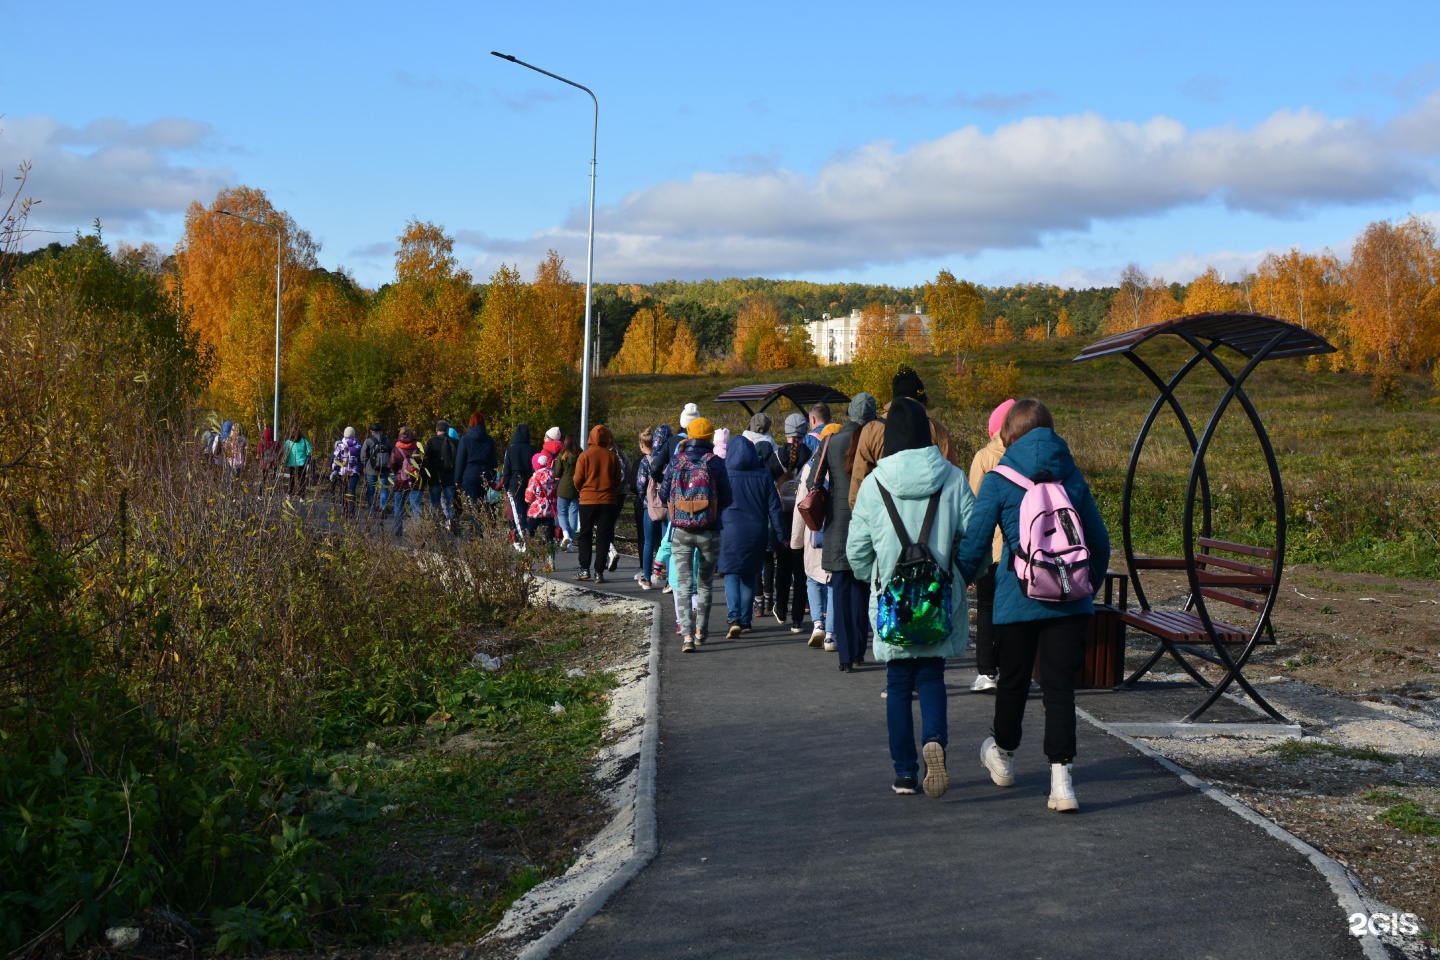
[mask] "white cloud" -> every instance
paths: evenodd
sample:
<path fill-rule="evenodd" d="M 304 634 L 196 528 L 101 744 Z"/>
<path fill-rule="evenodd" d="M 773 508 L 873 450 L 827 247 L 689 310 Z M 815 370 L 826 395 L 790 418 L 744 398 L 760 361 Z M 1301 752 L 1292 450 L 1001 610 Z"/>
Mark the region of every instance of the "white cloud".
<path fill-rule="evenodd" d="M 193 200 L 206 200 L 236 177 L 229 168 L 195 165 L 188 161 L 211 150 L 215 135 L 209 124 L 178 118 L 165 118 L 142 124 L 107 117 L 75 128 L 43 115 L 0 119 L 0 163 L 8 180 L 22 160 L 32 163 L 25 194 L 40 202 L 33 207 L 29 226 L 66 232 L 87 227 L 98 217 L 107 231 L 153 233 L 165 218 L 180 212 Z"/>
<path fill-rule="evenodd" d="M 830 271 L 1039 246 L 1049 237 L 1084 233 L 1099 221 L 1123 221 L 1206 203 L 1278 217 L 1295 217 L 1326 206 L 1407 200 L 1435 188 L 1440 149 L 1440 91 L 1387 125 L 1356 118 L 1331 118 L 1310 109 L 1280 110 L 1248 130 L 1229 125 L 1193 130 L 1164 115 L 1142 123 L 1112 120 L 1095 114 L 1027 117 L 986 132 L 971 126 L 902 150 L 887 141 L 872 142 L 806 176 L 781 168 L 747 172 L 697 172 L 689 180 L 665 182 L 637 191 L 597 212 L 597 267 L 601 278 L 629 280 Z M 570 258 L 583 255 L 587 211 L 577 209 L 564 224 L 519 241 L 469 235 L 469 244 L 486 252 L 477 265 L 502 257 L 532 264 L 551 245 Z"/>

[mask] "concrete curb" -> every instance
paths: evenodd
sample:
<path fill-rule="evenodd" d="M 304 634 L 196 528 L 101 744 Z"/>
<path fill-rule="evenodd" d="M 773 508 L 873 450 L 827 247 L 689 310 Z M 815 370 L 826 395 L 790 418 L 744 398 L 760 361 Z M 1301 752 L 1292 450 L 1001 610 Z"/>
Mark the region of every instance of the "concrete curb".
<path fill-rule="evenodd" d="M 642 733 L 636 791 L 633 851 L 616 873 L 577 903 L 543 935 L 523 948 L 517 956 L 517 960 L 543 960 L 579 929 L 654 859 L 658 851 L 658 840 L 655 795 L 659 732 L 658 703 L 659 696 L 662 607 L 658 601 L 650 601 L 653 606 L 646 691 L 645 720 Z M 589 587 L 574 588 L 630 602 L 646 602 L 640 599 Z"/>
<path fill-rule="evenodd" d="M 1257 826 L 1306 857 L 1327 882 L 1346 915 L 1362 913 L 1368 916 L 1373 912 L 1369 901 L 1359 883 L 1344 866 L 1210 783 L 1201 779 L 1145 744 L 1077 707 L 1076 714 L 1092 725 L 1119 739 L 1181 779 L 1185 783 L 1247 821 Z M 1357 938 L 1367 960 L 1389 960 L 1393 956 L 1379 937 L 1368 936 Z"/>

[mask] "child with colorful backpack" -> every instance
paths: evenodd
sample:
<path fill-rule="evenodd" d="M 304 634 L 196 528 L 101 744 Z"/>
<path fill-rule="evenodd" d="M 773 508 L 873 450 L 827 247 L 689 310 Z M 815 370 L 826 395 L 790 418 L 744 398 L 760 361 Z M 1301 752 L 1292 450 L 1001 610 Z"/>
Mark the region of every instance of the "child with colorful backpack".
<path fill-rule="evenodd" d="M 693 652 L 706 638 L 712 598 L 711 582 L 719 559 L 721 515 L 731 502 L 731 493 L 724 461 L 715 455 L 713 447 L 714 428 L 708 419 L 696 416 L 687 427 L 688 438 L 677 447 L 666 468 L 659 492 L 669 511 L 673 557 L 676 601 L 682 628 L 682 652 Z M 692 610 L 690 601 L 693 590 L 699 597 L 698 610 Z"/>
<path fill-rule="evenodd" d="M 967 530 L 975 500 L 963 472 L 947 461 L 933 441 L 925 408 L 917 401 L 900 396 L 890 406 L 882 456 L 862 483 L 850 519 L 845 555 L 856 580 L 872 582 L 868 615 L 874 628 L 873 653 L 887 668 L 886 709 L 891 755 L 896 777 L 891 790 L 900 795 L 916 793 L 919 770 L 911 709 L 912 695 L 920 700 L 922 755 L 926 766 L 923 787 L 926 796 L 942 797 L 948 788 L 945 752 L 949 737 L 944 676 L 945 658 L 959 656 L 965 649 L 968 631 L 965 587 L 954 565 L 955 550 Z"/>
<path fill-rule="evenodd" d="M 543 452 L 535 455 L 532 459 L 533 472 L 527 484 L 523 499 L 527 504 L 527 533 L 532 537 L 541 532 L 549 550 L 549 545 L 554 543 L 557 510 L 556 481 L 552 467 L 553 459 L 549 454 Z"/>
<path fill-rule="evenodd" d="M 1079 810 L 1071 776 L 1076 747 L 1074 678 L 1083 660 L 1086 635 L 1093 616 L 1093 586 L 1102 585 L 1110 554 L 1109 536 L 1085 478 L 1075 464 L 1067 444 L 1055 431 L 1052 414 L 1040 400 L 1022 399 L 1009 408 L 999 432 L 1006 453 L 982 481 L 971 524 L 956 558 L 963 575 L 973 577 L 991 564 L 992 530 L 999 525 L 1004 543 L 996 575 L 993 617 L 997 648 L 998 672 L 993 733 L 981 746 L 981 760 L 997 786 L 1013 785 L 1013 755 L 1021 740 L 1022 723 L 1037 651 L 1045 713 L 1044 750 L 1052 767 L 1048 808 L 1065 813 Z"/>

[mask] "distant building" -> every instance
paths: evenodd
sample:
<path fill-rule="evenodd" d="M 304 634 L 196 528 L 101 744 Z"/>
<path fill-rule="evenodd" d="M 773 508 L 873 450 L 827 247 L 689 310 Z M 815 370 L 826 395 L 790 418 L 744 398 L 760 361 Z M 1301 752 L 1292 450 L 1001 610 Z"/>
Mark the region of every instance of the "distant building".
<path fill-rule="evenodd" d="M 819 320 L 803 320 L 821 365 L 833 365 L 848 364 L 853 361 L 863 310 L 853 309 L 849 315 L 836 317 L 824 313 Z M 914 313 L 893 313 L 903 335 L 929 338 L 929 318 L 923 313 L 923 305 L 916 304 Z"/>

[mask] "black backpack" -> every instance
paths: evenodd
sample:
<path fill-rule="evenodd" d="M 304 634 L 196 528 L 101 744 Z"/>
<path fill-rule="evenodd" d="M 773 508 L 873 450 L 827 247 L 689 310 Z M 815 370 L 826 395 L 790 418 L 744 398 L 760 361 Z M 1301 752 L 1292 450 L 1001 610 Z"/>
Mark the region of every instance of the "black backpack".
<path fill-rule="evenodd" d="M 458 443 L 453 437 L 445 436 L 442 440 L 440 452 L 440 465 L 444 473 L 454 479 L 454 472 Z"/>
<path fill-rule="evenodd" d="M 390 446 L 383 436 L 378 437 L 372 437 L 367 441 L 369 448 L 366 465 L 377 472 L 382 473 L 389 468 L 390 454 Z"/>

